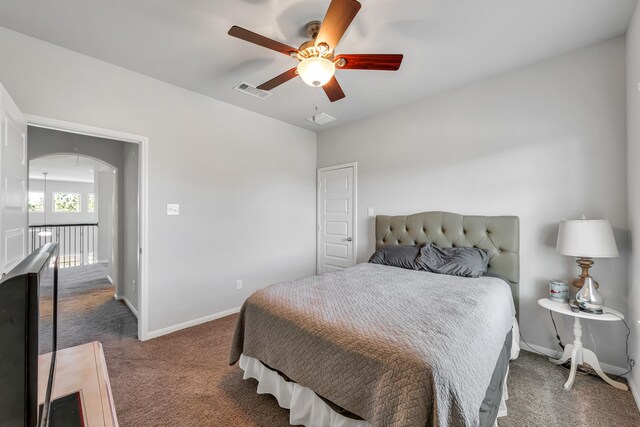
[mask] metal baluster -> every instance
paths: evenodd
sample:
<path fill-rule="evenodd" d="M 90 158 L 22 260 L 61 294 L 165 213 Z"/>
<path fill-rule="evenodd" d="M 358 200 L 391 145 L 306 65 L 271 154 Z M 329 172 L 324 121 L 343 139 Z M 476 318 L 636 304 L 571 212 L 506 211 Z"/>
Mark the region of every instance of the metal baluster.
<path fill-rule="evenodd" d="M 70 231 L 69 227 L 65 226 L 64 228 L 65 238 L 65 246 L 64 250 L 65 256 L 65 267 L 69 266 L 68 265 L 69 259 L 68 249 L 69 245 L 69 231 Z"/>
<path fill-rule="evenodd" d="M 94 227 L 93 247 L 94 259 L 94 263 L 97 262 L 97 258 L 98 260 L 96 253 L 97 255 L 96 248 L 96 239 L 98 231 L 98 227 L 97 223 Z"/>
<path fill-rule="evenodd" d="M 91 241 L 93 226 L 89 225 L 88 227 L 87 225 L 87 263 L 89 264 L 93 264 L 93 262 L 90 255 L 91 247 Z"/>
<path fill-rule="evenodd" d="M 80 231 L 80 264 L 83 265 L 84 265 L 84 230 L 85 226 L 81 226 Z"/>
<path fill-rule="evenodd" d="M 93 226 L 90 226 L 90 228 L 91 232 L 89 233 L 88 246 L 88 251 L 91 250 L 92 250 L 93 245 L 91 244 L 91 240 L 93 237 Z M 93 264 L 94 262 L 94 255 L 92 254 L 90 259 L 91 259 L 90 263 Z"/>
<path fill-rule="evenodd" d="M 96 238 L 97 228 L 97 224 L 92 227 L 93 231 L 93 254 L 93 263 L 96 263 L 97 259 L 96 254 Z"/>

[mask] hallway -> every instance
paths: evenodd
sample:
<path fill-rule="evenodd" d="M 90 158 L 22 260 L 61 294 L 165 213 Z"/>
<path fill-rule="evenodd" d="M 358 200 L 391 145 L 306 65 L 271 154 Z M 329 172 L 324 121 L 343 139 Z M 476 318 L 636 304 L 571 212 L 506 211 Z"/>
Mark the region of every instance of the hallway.
<path fill-rule="evenodd" d="M 106 346 L 125 340 L 137 340 L 137 320 L 125 303 L 114 299 L 114 286 L 107 280 L 107 269 L 105 264 L 93 264 L 82 266 L 63 268 L 59 270 L 59 302 L 58 325 L 58 348 L 61 349 L 93 341 L 100 341 Z"/>

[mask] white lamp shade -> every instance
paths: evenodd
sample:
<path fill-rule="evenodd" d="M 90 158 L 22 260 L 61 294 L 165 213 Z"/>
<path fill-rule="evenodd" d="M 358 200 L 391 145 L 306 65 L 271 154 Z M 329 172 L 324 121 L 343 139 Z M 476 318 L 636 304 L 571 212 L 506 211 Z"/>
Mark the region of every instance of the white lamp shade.
<path fill-rule="evenodd" d="M 618 250 L 609 220 L 583 220 L 567 220 L 560 223 L 557 240 L 556 248 L 559 253 L 565 255 L 570 256 L 590 258 L 610 258 L 619 256 Z"/>
<path fill-rule="evenodd" d="M 325 58 L 319 57 L 313 57 L 302 60 L 298 65 L 297 70 L 299 75 L 306 84 L 316 87 L 322 86 L 328 82 L 333 76 L 335 72 L 335 64 L 331 61 Z"/>

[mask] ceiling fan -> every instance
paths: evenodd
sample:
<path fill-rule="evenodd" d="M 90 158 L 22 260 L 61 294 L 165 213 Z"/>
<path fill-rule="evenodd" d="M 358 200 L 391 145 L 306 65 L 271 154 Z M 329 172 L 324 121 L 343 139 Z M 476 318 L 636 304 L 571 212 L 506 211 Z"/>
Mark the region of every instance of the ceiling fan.
<path fill-rule="evenodd" d="M 336 68 L 343 69 L 378 70 L 394 71 L 398 70 L 403 58 L 403 54 L 345 54 L 335 55 L 335 49 L 338 43 L 360 9 L 362 4 L 355 0 L 332 0 L 323 21 L 312 21 L 306 25 L 306 33 L 312 39 L 304 43 L 297 49 L 237 26 L 232 26 L 228 33 L 232 36 L 273 50 L 295 58 L 300 61 L 298 65 L 262 84 L 257 88 L 268 91 L 294 78 L 299 75 L 307 85 L 316 87 L 321 86 L 331 102 L 344 98 L 344 94 L 334 75 Z"/>

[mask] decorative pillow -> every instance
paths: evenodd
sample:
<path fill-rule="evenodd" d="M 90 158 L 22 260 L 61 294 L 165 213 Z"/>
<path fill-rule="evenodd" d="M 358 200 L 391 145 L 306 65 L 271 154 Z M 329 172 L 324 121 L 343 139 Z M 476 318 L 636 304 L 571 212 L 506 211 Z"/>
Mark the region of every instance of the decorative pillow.
<path fill-rule="evenodd" d="M 467 247 L 457 247 L 445 248 L 434 245 L 430 243 L 426 243 L 420 250 L 420 256 L 415 260 L 420 269 L 436 273 L 459 276 L 470 277 L 480 277 L 487 271 L 489 259 L 488 251 L 479 248 Z"/>
<path fill-rule="evenodd" d="M 393 266 L 408 269 L 420 269 L 420 266 L 416 262 L 417 257 L 420 255 L 420 247 L 416 246 L 400 245 L 390 245 L 376 251 L 370 258 L 369 263 L 379 264 Z"/>

